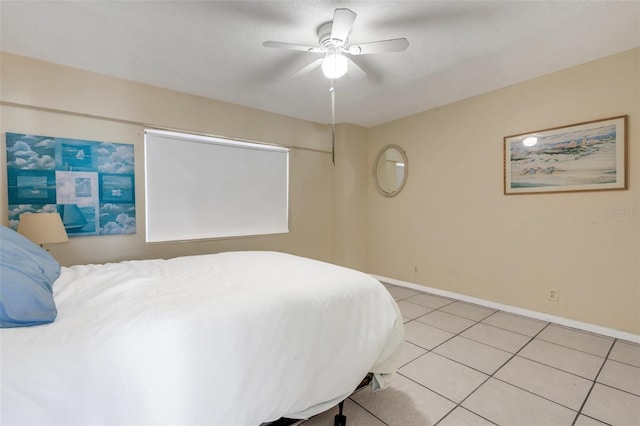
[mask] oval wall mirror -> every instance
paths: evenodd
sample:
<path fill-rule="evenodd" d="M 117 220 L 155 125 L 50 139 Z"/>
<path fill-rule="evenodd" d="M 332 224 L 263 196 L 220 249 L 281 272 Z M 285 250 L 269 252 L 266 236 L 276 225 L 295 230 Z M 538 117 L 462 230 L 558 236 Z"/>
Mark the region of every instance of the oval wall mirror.
<path fill-rule="evenodd" d="M 398 194 L 402 189 L 406 183 L 408 172 L 408 163 L 407 156 L 404 150 L 396 145 L 388 145 L 379 152 L 375 160 L 373 173 L 376 186 L 379 193 L 388 197 L 392 197 Z"/>

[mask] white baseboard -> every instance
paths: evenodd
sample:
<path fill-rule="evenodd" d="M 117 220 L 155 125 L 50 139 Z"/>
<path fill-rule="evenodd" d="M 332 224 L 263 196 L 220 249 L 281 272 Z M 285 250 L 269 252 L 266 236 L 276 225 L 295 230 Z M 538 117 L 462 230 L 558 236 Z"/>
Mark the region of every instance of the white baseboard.
<path fill-rule="evenodd" d="M 640 335 L 615 329 L 600 326 L 540 312 L 503 304 L 483 299 L 434 288 L 418 284 L 381 276 L 370 274 L 372 276 L 382 282 L 433 294 L 444 297 L 452 298 L 471 303 L 539 320 L 550 322 L 561 325 L 578 329 L 585 331 L 640 344 Z"/>

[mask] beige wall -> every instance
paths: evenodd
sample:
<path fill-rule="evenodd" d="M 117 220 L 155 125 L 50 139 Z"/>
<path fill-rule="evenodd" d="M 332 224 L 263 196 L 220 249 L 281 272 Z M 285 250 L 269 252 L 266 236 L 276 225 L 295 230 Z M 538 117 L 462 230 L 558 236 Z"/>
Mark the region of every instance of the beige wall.
<path fill-rule="evenodd" d="M 332 180 L 334 168 L 331 162 L 331 134 L 328 126 L 153 87 L 4 53 L 1 57 L 1 88 L 0 131 L 114 142 L 135 144 L 137 235 L 82 237 L 74 238 L 68 243 L 48 246 L 52 253 L 63 264 L 116 261 L 122 259 L 164 257 L 234 250 L 277 250 L 340 263 L 333 255 L 334 241 L 333 227 L 334 213 L 333 196 L 334 186 L 341 187 L 339 176 Z M 290 233 L 281 235 L 184 243 L 144 244 L 144 205 L 143 124 L 155 126 L 293 146 L 290 164 Z M 6 151 L 4 135 L 0 149 L 0 201 L 0 222 L 7 224 Z M 172 169 L 168 163 L 167 173 Z"/>
<path fill-rule="evenodd" d="M 134 258 L 166 257 L 232 250 L 278 250 L 329 261 L 384 276 L 640 334 L 640 193 L 638 187 L 640 156 L 640 53 L 638 49 L 368 129 L 344 123 L 337 127 L 335 167 L 331 163 L 331 140 L 328 126 L 161 89 L 8 54 L 1 54 L 0 132 L 18 132 L 135 144 L 136 150 L 136 191 L 138 234 L 132 235 L 73 238 L 70 243 L 49 246 L 53 254 L 64 264 L 112 261 Z M 296 146 L 291 153 L 291 233 L 264 237 L 149 245 L 144 243 L 143 128 L 142 124 Z M 629 190 L 623 191 L 506 196 L 502 194 L 502 140 L 507 135 L 625 114 L 629 114 Z M 390 142 L 403 146 L 409 156 L 409 178 L 405 189 L 395 198 L 384 198 L 377 193 L 370 174 L 377 151 Z M 7 223 L 6 171 L 0 173 L 0 222 Z M 550 287 L 560 289 L 560 302 L 549 302 L 546 297 Z M 0 168 L 5 170 L 5 145 L 2 137 Z M 607 212 L 629 212 L 619 218 Z"/>
<path fill-rule="evenodd" d="M 369 129 L 369 165 L 379 150 L 391 140 L 405 148 L 409 159 L 409 177 L 405 189 L 395 198 L 383 198 L 376 191 L 372 181 L 368 186 L 368 271 L 379 275 L 634 333 L 640 333 L 640 104 L 640 49 L 636 49 Z M 503 196 L 503 136 L 620 115 L 629 115 L 628 164 L 628 190 L 617 191 Z M 552 288 L 560 289 L 560 302 L 547 301 L 547 293 Z"/>
<path fill-rule="evenodd" d="M 333 213 L 334 251 L 334 257 L 339 260 L 341 264 L 359 270 L 366 271 L 367 265 L 367 195 L 368 175 L 367 148 L 368 129 L 350 124 L 339 124 L 336 129 L 336 153 L 334 175 L 334 209 Z"/>

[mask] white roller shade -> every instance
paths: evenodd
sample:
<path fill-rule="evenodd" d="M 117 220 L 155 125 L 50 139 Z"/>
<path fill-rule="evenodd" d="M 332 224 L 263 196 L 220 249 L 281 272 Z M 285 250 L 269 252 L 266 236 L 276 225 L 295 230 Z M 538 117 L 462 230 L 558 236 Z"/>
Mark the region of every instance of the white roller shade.
<path fill-rule="evenodd" d="M 158 242 L 231 237 L 283 233 L 288 232 L 288 148 L 184 133 L 146 129 L 145 135 L 146 242 Z"/>

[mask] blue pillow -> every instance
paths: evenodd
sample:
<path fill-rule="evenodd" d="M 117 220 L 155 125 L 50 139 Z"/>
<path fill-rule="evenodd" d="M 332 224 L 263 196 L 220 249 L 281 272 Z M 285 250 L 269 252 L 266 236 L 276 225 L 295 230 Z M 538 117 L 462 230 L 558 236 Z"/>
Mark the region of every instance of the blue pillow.
<path fill-rule="evenodd" d="M 47 251 L 16 232 L 0 224 L 0 328 L 38 325 L 53 322 L 57 314 L 52 292 L 53 282 L 60 276 L 60 265 Z"/>

